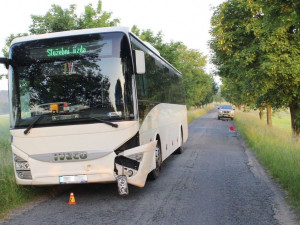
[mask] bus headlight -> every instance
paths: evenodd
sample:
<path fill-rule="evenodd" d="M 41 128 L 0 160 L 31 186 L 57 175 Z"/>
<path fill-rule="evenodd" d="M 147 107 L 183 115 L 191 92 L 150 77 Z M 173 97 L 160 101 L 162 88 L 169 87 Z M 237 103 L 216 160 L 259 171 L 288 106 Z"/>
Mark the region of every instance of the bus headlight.
<path fill-rule="evenodd" d="M 16 170 L 30 170 L 30 166 L 29 166 L 28 162 L 15 162 Z"/>
<path fill-rule="evenodd" d="M 29 163 L 27 161 L 20 157 L 14 154 L 15 169 L 16 171 L 17 176 L 21 179 L 32 179 L 32 177 Z"/>
<path fill-rule="evenodd" d="M 137 153 L 135 154 L 134 154 L 126 156 L 128 158 L 132 159 L 136 161 L 141 162 L 143 158 L 143 153 Z"/>

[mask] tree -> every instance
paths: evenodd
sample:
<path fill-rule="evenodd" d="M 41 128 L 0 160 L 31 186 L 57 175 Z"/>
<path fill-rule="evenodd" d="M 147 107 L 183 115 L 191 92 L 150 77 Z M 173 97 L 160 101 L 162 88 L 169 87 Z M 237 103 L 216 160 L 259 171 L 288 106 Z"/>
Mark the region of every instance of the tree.
<path fill-rule="evenodd" d="M 91 4 L 86 6 L 83 15 L 79 16 L 75 14 L 76 5 L 70 5 L 69 9 L 63 9 L 58 5 L 52 5 L 52 7 L 44 16 L 32 15 L 32 23 L 29 30 L 31 34 L 38 34 L 56 32 L 61 31 L 81 29 L 103 27 L 115 26 L 121 21 L 118 19 L 110 19 L 112 14 L 111 12 L 107 12 L 102 10 L 102 4 L 101 0 L 99 0 L 98 5 L 96 9 L 93 8 Z"/>
<path fill-rule="evenodd" d="M 239 105 L 244 104 L 253 105 L 257 97 L 264 94 L 264 82 L 257 82 L 261 77 L 254 68 L 257 67 L 257 58 L 259 55 L 259 44 L 255 39 L 253 32 L 247 26 L 252 18 L 252 14 L 246 2 L 242 0 L 232 0 L 224 3 L 214 10 L 214 14 L 211 20 L 212 27 L 211 34 L 213 38 L 210 42 L 210 46 L 214 53 L 212 61 L 218 68 L 218 74 L 221 78 L 224 85 L 222 88 L 222 93 L 226 93 L 227 98 L 229 98 L 233 104 Z"/>
<path fill-rule="evenodd" d="M 199 51 L 192 49 L 187 49 L 187 47 L 184 47 L 181 49 L 180 60 L 181 65 L 179 67 L 182 72 L 186 89 L 187 105 L 191 106 L 192 105 L 198 106 L 203 105 L 208 103 L 204 100 L 208 100 L 207 96 L 216 94 L 216 92 L 213 92 L 214 82 L 211 76 L 205 73 L 204 68 L 206 64 L 206 58 Z"/>
<path fill-rule="evenodd" d="M 259 39 L 262 47 L 263 54 L 260 59 L 260 65 L 259 70 L 264 72 L 266 75 L 272 79 L 272 83 L 269 87 L 268 93 L 272 101 L 273 105 L 277 108 L 282 107 L 289 107 L 291 115 L 292 130 L 295 136 L 299 136 L 300 132 L 300 68 L 299 64 L 300 60 L 300 19 L 300 5 L 299 1 L 291 0 L 276 0 L 276 2 L 268 0 L 264 1 L 260 0 L 256 1 L 249 1 L 253 11 L 260 11 L 260 18 L 252 22 L 251 26 L 255 33 L 257 39 Z"/>

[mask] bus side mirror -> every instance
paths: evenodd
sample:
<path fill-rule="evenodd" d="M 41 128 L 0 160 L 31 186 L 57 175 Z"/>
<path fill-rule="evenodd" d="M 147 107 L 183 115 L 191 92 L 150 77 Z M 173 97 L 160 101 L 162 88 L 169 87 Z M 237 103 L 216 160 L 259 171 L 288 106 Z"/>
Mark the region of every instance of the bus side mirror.
<path fill-rule="evenodd" d="M 146 70 L 145 72 L 145 55 L 143 51 L 138 50 L 134 50 L 135 59 L 135 63 L 136 73 L 139 74 L 145 74 Z"/>
<path fill-rule="evenodd" d="M 0 57 L 0 64 L 4 64 L 6 68 L 7 70 L 9 66 L 9 59 L 2 57 Z"/>

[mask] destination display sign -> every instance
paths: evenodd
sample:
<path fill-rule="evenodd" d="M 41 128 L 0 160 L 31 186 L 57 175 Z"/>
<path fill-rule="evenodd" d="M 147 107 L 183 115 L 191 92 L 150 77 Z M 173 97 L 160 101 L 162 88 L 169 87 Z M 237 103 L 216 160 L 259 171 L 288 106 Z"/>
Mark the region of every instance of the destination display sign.
<path fill-rule="evenodd" d="M 30 51 L 30 57 L 34 59 L 45 59 L 49 58 L 68 57 L 72 57 L 77 55 L 96 56 L 108 56 L 112 55 L 112 40 L 105 40 L 101 41 L 92 42 L 84 43 L 78 43 L 71 45 L 52 46 L 40 48 L 32 49 Z"/>
<path fill-rule="evenodd" d="M 83 45 L 78 46 L 80 47 L 74 46 L 70 48 L 71 47 L 52 48 L 46 49 L 47 55 L 49 57 L 64 56 L 68 55 L 73 54 L 73 55 L 86 53 L 87 51 L 86 47 Z"/>

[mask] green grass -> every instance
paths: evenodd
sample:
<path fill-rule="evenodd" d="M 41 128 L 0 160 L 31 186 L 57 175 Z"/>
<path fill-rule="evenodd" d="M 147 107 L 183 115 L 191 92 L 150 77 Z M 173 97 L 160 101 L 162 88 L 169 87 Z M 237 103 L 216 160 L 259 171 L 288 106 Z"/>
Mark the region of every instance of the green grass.
<path fill-rule="evenodd" d="M 282 111 L 283 112 L 279 112 L 273 113 L 272 120 L 273 126 L 276 128 L 278 128 L 290 134 L 292 133 L 291 126 L 291 122 L 290 113 Z"/>
<path fill-rule="evenodd" d="M 291 122 L 290 113 L 286 110 L 281 110 L 283 111 L 276 112 L 272 112 L 272 123 L 274 127 L 274 128 L 278 128 L 285 132 L 292 134 L 291 127 Z M 258 118 L 258 111 L 251 111 L 247 113 L 249 113 L 253 115 L 257 115 Z M 266 112 L 264 116 L 264 121 L 266 121 Z"/>
<path fill-rule="evenodd" d="M 251 150 L 254 151 L 259 161 L 279 183 L 288 193 L 288 199 L 292 206 L 299 210 L 300 208 L 300 142 L 297 143 L 292 136 L 290 129 L 290 123 L 287 115 L 275 115 L 273 118 L 273 128 L 267 126 L 265 121 L 260 121 L 257 114 L 241 112 L 242 111 L 236 111 L 236 117 L 235 119 L 239 132 L 244 138 Z"/>
<path fill-rule="evenodd" d="M 188 110 L 188 122 L 190 122 L 195 119 L 205 114 L 209 111 L 213 109 L 216 106 L 212 103 L 210 104 L 209 104 L 205 107 L 200 109 Z"/>
<path fill-rule="evenodd" d="M 18 186 L 15 181 L 14 171 L 13 167 L 12 158 L 12 154 L 10 142 L 9 125 L 9 119 L 8 115 L 0 115 L 0 218 L 5 216 L 8 211 L 12 209 L 20 206 L 24 203 L 34 199 L 40 196 L 39 194 L 42 193 L 45 188 L 41 187 L 22 186 Z"/>

